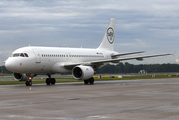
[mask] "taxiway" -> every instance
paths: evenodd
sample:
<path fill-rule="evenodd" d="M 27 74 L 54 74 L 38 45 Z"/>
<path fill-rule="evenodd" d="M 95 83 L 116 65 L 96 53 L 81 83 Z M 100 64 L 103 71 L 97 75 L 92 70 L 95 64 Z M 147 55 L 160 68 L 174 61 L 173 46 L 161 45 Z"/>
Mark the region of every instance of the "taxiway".
<path fill-rule="evenodd" d="M 63 83 L 57 84 L 53 86 L 47 86 L 44 84 L 39 84 L 28 87 L 24 85 L 12 85 L 0 86 L 0 120 L 20 120 L 18 119 L 30 120 L 34 119 L 41 120 L 105 120 L 140 120 L 155 119 L 160 120 L 179 119 L 179 79 L 148 79 L 146 80 L 105 81 L 96 81 L 94 85 L 84 85 L 83 82 L 75 83 Z"/>

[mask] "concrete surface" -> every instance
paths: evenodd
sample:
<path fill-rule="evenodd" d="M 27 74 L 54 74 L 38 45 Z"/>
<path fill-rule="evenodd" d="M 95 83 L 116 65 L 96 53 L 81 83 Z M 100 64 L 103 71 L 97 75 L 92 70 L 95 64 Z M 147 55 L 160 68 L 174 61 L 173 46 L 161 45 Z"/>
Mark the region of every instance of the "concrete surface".
<path fill-rule="evenodd" d="M 47 86 L 43 84 L 34 85 L 30 87 L 26 87 L 25 85 L 16 85 L 0 86 L 0 120 L 145 120 L 156 120 L 179 120 L 179 79 L 152 79 L 150 80 L 137 80 L 115 81 L 96 81 L 94 85 L 83 85 L 83 83 L 67 83 L 57 84 L 54 86 Z"/>

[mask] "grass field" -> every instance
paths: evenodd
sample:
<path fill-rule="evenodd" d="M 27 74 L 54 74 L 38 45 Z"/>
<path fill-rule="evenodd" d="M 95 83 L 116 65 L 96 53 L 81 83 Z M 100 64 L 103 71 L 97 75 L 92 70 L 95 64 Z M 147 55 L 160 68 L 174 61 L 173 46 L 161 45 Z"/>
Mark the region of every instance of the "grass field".
<path fill-rule="evenodd" d="M 105 80 L 128 80 L 143 79 L 155 79 L 170 78 L 179 78 L 179 75 L 176 74 L 172 75 L 173 74 L 167 75 L 163 74 L 161 75 L 157 75 L 154 77 L 151 76 L 153 75 L 140 75 L 142 76 L 137 75 L 131 76 L 133 75 L 124 76 L 121 78 L 106 78 L 98 79 L 100 78 L 95 78 L 96 81 Z M 9 79 L 6 81 L 7 78 L 3 77 L 0 78 L 0 79 L 4 79 L 6 80 L 1 80 L 0 83 L 0 85 L 10 85 L 21 84 L 25 84 L 25 81 L 17 81 L 13 80 L 13 78 L 12 74 L 7 74 L 3 76 L 9 76 L 10 80 Z M 71 82 L 82 82 L 84 81 L 80 81 L 73 79 L 75 78 L 63 78 L 63 77 L 61 78 L 55 77 L 56 79 L 56 83 Z M 34 83 L 32 84 L 36 84 L 45 83 L 45 78 L 37 77 L 35 77 L 32 82 Z"/>

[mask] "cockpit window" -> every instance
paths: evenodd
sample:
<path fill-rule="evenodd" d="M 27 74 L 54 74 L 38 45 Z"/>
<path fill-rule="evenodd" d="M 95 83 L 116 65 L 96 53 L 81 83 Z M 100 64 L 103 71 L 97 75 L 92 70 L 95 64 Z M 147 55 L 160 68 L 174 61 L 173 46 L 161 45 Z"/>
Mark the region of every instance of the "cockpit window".
<path fill-rule="evenodd" d="M 13 57 L 19 57 L 20 55 L 20 53 L 17 53 L 13 54 Z"/>
<path fill-rule="evenodd" d="M 11 56 L 14 57 L 29 57 L 27 53 L 15 53 Z"/>
<path fill-rule="evenodd" d="M 25 57 L 23 53 L 20 54 L 21 57 Z"/>
<path fill-rule="evenodd" d="M 27 57 L 28 57 L 28 54 L 26 53 L 23 54 Z"/>

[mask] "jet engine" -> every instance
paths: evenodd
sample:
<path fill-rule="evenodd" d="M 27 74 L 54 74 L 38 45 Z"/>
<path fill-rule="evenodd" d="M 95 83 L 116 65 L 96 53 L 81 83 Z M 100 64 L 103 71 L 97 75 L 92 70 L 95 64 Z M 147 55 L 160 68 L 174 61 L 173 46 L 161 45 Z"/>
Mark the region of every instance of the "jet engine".
<path fill-rule="evenodd" d="M 72 71 L 72 74 L 75 79 L 80 80 L 87 80 L 91 78 L 94 74 L 95 73 L 93 68 L 90 66 L 86 66 L 80 65 L 75 67 L 74 67 Z"/>
<path fill-rule="evenodd" d="M 12 74 L 14 75 L 14 79 L 18 81 L 27 81 L 28 79 L 27 75 L 25 74 L 17 73 Z"/>

